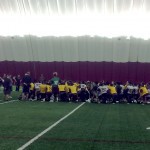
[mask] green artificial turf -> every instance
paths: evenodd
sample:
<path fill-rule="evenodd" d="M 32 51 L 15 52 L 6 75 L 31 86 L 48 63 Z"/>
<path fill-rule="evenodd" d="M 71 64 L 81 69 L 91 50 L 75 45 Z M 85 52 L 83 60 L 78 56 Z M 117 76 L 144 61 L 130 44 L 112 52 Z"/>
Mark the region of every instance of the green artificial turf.
<path fill-rule="evenodd" d="M 80 108 L 75 112 L 51 130 L 37 140 L 25 149 L 32 150 L 97 150 L 150 150 L 150 130 L 146 130 L 147 127 L 150 127 L 150 105 L 146 105 L 132 104 L 129 105 L 125 104 L 92 104 L 86 103 Z M 17 101 L 19 102 L 8 103 L 0 106 L 0 150 L 15 150 L 24 144 L 51 125 L 70 112 L 75 108 L 81 104 L 79 103 L 57 103 L 41 102 Z M 15 100 L 20 93 L 14 92 L 13 91 L 12 95 Z"/>
<path fill-rule="evenodd" d="M 106 105 L 86 104 L 71 116 L 69 117 L 52 130 L 43 136 L 38 140 L 26 149 L 33 150 L 39 150 L 43 149 L 44 150 L 49 149 L 58 150 L 62 149 L 67 150 L 83 150 L 81 149 L 90 150 L 142 150 L 142 149 L 146 150 L 150 150 L 150 131 L 146 130 L 146 127 L 150 126 L 150 120 L 149 113 L 150 115 L 150 110 L 149 106 L 120 104 L 114 105 L 110 104 Z"/>
<path fill-rule="evenodd" d="M 54 123 L 72 110 L 80 104 L 59 103 L 46 103 L 36 102 L 20 101 L 18 102 L 10 103 L 2 105 L 0 105 L 0 149 L 3 150 L 14 150 L 18 148 L 18 147 L 22 145 L 42 131 Z"/>

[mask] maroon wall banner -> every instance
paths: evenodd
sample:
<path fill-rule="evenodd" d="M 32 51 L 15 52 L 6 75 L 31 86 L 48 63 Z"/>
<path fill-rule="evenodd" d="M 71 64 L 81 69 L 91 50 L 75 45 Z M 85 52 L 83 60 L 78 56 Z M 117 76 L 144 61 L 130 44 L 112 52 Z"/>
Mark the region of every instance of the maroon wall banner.
<path fill-rule="evenodd" d="M 105 62 L 25 62 L 7 61 L 3 61 L 1 62 L 0 63 L 0 75 L 2 76 L 4 73 L 13 75 L 14 76 L 18 74 L 20 74 L 22 77 L 25 72 L 30 71 L 33 78 L 34 79 L 38 79 L 41 74 L 43 74 L 47 79 L 51 78 L 53 72 L 56 71 L 58 72 L 60 77 L 63 79 L 67 80 L 84 81 L 90 80 L 91 81 L 102 81 L 100 80 L 110 81 L 114 80 L 115 81 L 120 81 L 124 82 L 128 81 L 135 82 L 142 82 L 140 81 L 149 82 L 150 80 L 150 63 L 146 63 L 132 62 L 125 63 Z"/>

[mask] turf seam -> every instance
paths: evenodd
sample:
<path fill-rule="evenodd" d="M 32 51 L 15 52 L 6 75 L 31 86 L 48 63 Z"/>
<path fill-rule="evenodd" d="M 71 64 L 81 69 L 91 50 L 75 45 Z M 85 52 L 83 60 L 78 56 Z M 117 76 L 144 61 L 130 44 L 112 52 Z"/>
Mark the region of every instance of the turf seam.
<path fill-rule="evenodd" d="M 127 140 L 113 140 L 109 139 L 111 140 L 99 139 L 94 139 L 78 138 L 55 138 L 43 137 L 38 140 L 43 141 L 58 142 L 87 142 L 102 143 L 114 143 L 129 144 L 150 144 L 150 141 L 145 141 L 147 140 L 143 141 L 139 141 Z M 15 140 L 14 139 L 18 140 L 22 140 L 31 138 L 32 137 L 28 137 L 12 136 L 0 136 L 0 139 L 7 139 L 7 140 L 11 139 Z"/>
<path fill-rule="evenodd" d="M 103 122 L 105 118 L 106 113 L 108 113 L 108 111 L 105 111 L 105 112 L 101 121 L 99 125 L 98 130 L 99 132 L 99 130 L 103 124 Z M 93 143 L 91 147 L 91 149 L 94 149 L 95 145 L 94 146 L 95 140 L 94 138 L 93 141 L 90 141 Z M 97 137 L 98 133 L 97 131 L 97 134 L 94 136 Z M 109 110 L 109 107 L 108 108 Z"/>

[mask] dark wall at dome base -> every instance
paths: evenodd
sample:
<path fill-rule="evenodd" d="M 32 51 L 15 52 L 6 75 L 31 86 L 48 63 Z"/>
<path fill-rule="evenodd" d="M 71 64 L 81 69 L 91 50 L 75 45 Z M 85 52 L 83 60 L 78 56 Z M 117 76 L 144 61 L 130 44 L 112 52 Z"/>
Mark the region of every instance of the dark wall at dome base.
<path fill-rule="evenodd" d="M 18 74 L 23 75 L 25 72 L 30 71 L 32 76 L 34 79 L 38 79 L 40 75 L 41 74 L 45 74 L 44 75 L 47 79 L 51 78 L 52 74 L 52 72 L 57 71 L 62 79 L 71 80 L 75 80 L 79 81 L 83 80 L 85 81 L 89 80 L 96 81 L 102 81 L 100 80 L 110 81 L 114 80 L 115 81 L 120 81 L 124 82 L 126 81 L 139 82 L 143 81 L 145 82 L 149 82 L 150 78 L 150 63 L 146 63 L 132 62 L 125 63 L 105 62 L 25 62 L 7 61 L 3 61 L 1 62 L 0 63 L 0 75 L 2 76 L 4 73 L 9 74 L 16 75 Z"/>

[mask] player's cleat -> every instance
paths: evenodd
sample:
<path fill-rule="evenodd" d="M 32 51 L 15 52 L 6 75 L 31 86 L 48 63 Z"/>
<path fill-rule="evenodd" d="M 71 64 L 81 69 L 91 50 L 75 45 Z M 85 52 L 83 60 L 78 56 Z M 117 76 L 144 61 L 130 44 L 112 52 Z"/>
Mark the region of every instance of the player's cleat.
<path fill-rule="evenodd" d="M 45 102 L 45 98 L 44 100 L 43 98 L 41 102 Z"/>
<path fill-rule="evenodd" d="M 86 100 L 86 102 L 91 103 L 91 99 L 87 99 L 89 100 Z"/>

